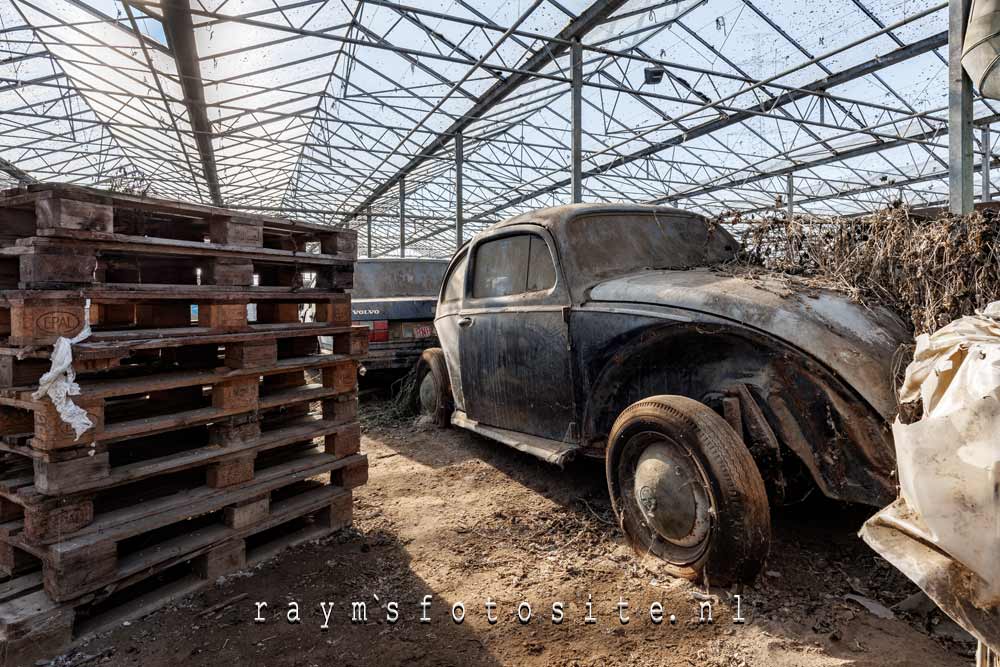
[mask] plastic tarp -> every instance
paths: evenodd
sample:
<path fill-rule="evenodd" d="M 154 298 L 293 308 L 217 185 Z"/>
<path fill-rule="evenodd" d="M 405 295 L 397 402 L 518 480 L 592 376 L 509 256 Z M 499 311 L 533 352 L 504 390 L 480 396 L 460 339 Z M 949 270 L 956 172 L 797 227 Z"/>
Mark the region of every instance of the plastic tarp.
<path fill-rule="evenodd" d="M 908 367 L 900 394 L 900 402 L 922 401 L 924 417 L 909 425 L 896 421 L 893 428 L 899 475 L 900 499 L 868 520 L 861 534 L 870 545 L 909 576 L 957 622 L 996 651 L 1000 644 L 1000 519 L 1000 302 L 995 302 L 975 316 L 962 317 L 932 334 L 918 336 L 913 361 Z"/>

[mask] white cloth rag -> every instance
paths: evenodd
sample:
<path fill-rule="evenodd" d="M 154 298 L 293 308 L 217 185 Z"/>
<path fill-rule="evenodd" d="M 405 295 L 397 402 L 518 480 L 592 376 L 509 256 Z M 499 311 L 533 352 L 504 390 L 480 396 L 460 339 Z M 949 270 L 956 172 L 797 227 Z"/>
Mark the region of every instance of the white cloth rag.
<path fill-rule="evenodd" d="M 84 327 L 72 340 L 62 336 L 56 341 L 51 356 L 51 368 L 40 378 L 38 390 L 31 395 L 36 401 L 47 395 L 55 406 L 62 420 L 73 427 L 77 441 L 93 424 L 85 410 L 74 403 L 69 397 L 77 395 L 81 393 L 72 364 L 72 345 L 81 342 L 90 336 L 89 308 L 84 308 Z"/>

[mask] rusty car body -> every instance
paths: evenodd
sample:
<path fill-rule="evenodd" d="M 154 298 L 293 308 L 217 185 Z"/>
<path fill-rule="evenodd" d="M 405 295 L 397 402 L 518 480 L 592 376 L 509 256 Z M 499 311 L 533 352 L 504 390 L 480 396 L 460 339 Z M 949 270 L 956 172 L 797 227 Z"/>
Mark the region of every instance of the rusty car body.
<path fill-rule="evenodd" d="M 456 253 L 445 276 L 435 320 L 442 350 L 429 352 L 421 374 L 420 403 L 442 421 L 468 429 L 560 465 L 577 455 L 611 457 L 615 427 L 629 407 L 649 397 L 680 397 L 711 408 L 747 450 L 760 474 L 770 504 L 794 500 L 816 487 L 831 498 L 881 507 L 895 496 L 894 457 L 888 423 L 896 411 L 891 364 L 894 352 L 909 337 L 904 326 L 887 312 L 867 309 L 831 291 L 802 288 L 778 279 L 739 277 L 721 266 L 735 257 L 738 245 L 727 231 L 697 214 L 664 207 L 583 204 L 551 208 L 520 215 L 480 233 Z M 673 488 L 635 487 L 641 525 L 652 523 L 671 506 L 706 506 L 683 521 L 686 540 L 707 536 L 719 520 L 721 486 L 711 479 L 710 462 L 700 455 L 686 473 L 665 449 L 656 461 L 637 460 L 625 477 L 637 485 L 638 465 L 704 481 L 709 491 L 695 498 L 678 498 Z M 621 491 L 609 457 L 608 472 L 612 500 Z M 687 422 L 718 430 L 718 422 L 695 415 Z M 688 410 L 691 404 L 672 398 L 658 408 Z M 744 579 L 755 575 L 759 562 L 740 570 Z M 744 474 L 732 468 L 721 477 Z M 663 443 L 680 440 L 668 432 Z"/>

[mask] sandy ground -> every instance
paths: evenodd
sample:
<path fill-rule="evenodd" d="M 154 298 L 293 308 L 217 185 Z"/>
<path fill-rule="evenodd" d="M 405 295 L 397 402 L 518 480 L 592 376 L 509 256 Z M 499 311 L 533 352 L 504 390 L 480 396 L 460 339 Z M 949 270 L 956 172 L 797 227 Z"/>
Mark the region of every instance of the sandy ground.
<path fill-rule="evenodd" d="M 826 502 L 810 502 L 775 513 L 776 538 L 764 577 L 741 593 L 742 623 L 733 623 L 737 605 L 731 591 L 711 590 L 713 624 L 699 622 L 698 586 L 662 575 L 655 561 L 639 562 L 611 523 L 602 470 L 595 462 L 580 462 L 563 472 L 483 438 L 457 430 L 442 431 L 415 422 L 389 423 L 372 402 L 363 407 L 364 449 L 371 459 L 370 482 L 356 494 L 355 526 L 323 541 L 302 545 L 250 571 L 226 578 L 198 595 L 96 639 L 57 660 L 57 665 L 200 665 L 243 664 L 284 666 L 339 665 L 646 665 L 749 666 L 918 665 L 930 667 L 971 664 L 971 646 L 948 637 L 949 624 L 934 613 L 901 614 L 883 620 L 844 595 L 860 595 L 891 607 L 917 590 L 855 537 L 865 511 Z M 368 623 L 351 623 L 351 601 L 367 602 Z M 660 602 L 665 620 L 658 626 L 649 619 L 650 604 Z M 519 603 L 531 604 L 532 618 L 522 625 L 516 616 Z M 464 623 L 451 621 L 452 604 L 465 603 Z M 429 623 L 419 622 L 423 597 L 430 596 Z M 552 604 L 564 604 L 563 623 L 552 623 Z M 292 600 L 300 605 L 299 623 L 286 621 Z M 495 625 L 487 622 L 486 599 L 496 602 Z M 389 602 L 398 603 L 399 621 L 388 624 Z M 268 602 L 262 623 L 254 622 L 259 601 Z M 320 604 L 333 603 L 327 630 Z M 629 623 L 621 624 L 618 605 L 624 599 Z M 589 599 L 596 622 L 585 623 Z"/>

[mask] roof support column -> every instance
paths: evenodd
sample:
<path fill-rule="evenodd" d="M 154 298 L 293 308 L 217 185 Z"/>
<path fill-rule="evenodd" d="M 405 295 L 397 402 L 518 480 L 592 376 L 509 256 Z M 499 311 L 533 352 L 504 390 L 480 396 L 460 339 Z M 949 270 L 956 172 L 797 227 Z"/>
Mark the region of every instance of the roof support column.
<path fill-rule="evenodd" d="M 463 218 L 464 199 L 463 184 L 464 150 L 464 141 L 462 132 L 460 131 L 455 136 L 454 148 L 455 152 L 455 193 L 456 211 L 455 215 L 456 225 L 456 251 L 461 247 L 464 241 Z"/>
<path fill-rule="evenodd" d="M 578 38 L 572 41 L 571 48 L 571 136 L 571 181 L 572 203 L 582 203 L 582 85 L 583 61 L 582 46 Z"/>
<path fill-rule="evenodd" d="M 367 257 L 372 258 L 372 218 L 371 209 L 369 206 L 366 211 L 366 228 L 367 250 Z"/>
<path fill-rule="evenodd" d="M 981 131 L 982 155 L 981 165 L 982 185 L 982 191 L 981 202 L 988 202 L 992 201 L 992 192 L 991 175 L 990 170 L 992 157 L 991 142 L 991 134 L 989 125 L 984 125 Z"/>
<path fill-rule="evenodd" d="M 961 58 L 970 8 L 971 0 L 950 0 L 949 5 L 949 194 L 950 211 L 954 214 L 963 215 L 973 211 L 973 177 L 972 108 L 973 94 L 971 80 L 962 67 Z"/>
<path fill-rule="evenodd" d="M 787 190 L 786 194 L 787 198 L 787 220 L 792 221 L 794 214 L 794 178 L 792 174 L 788 174 L 786 178 L 787 182 Z"/>
<path fill-rule="evenodd" d="M 400 257 L 405 257 L 406 253 L 405 218 L 405 177 L 401 177 L 399 181 L 399 241 Z"/>

